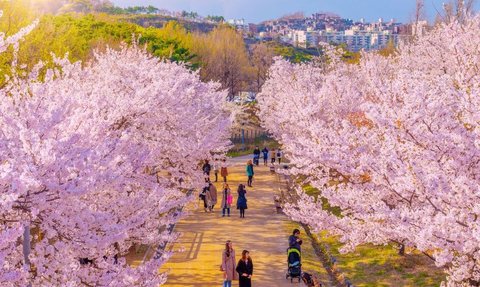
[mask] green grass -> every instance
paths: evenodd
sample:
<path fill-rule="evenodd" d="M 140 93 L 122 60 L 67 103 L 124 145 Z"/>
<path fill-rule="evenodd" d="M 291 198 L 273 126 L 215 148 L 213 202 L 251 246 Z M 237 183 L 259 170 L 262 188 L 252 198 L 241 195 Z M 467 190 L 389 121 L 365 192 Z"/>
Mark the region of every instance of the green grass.
<path fill-rule="evenodd" d="M 413 251 L 409 254 L 402 256 L 398 255 L 398 250 L 392 245 L 379 246 L 369 245 L 365 245 L 359 246 L 353 253 L 341 254 L 338 250 L 343 246 L 338 237 L 328 235 L 326 231 L 319 233 L 319 238 L 323 243 L 329 247 L 330 254 L 336 258 L 338 267 L 345 276 L 356 286 L 361 287 L 395 286 L 408 287 L 428 287 L 439 286 L 441 282 L 446 278 L 442 268 L 437 268 L 430 259 L 418 252 Z M 339 207 L 332 207 L 325 198 L 321 197 L 321 192 L 317 189 L 311 186 L 304 186 L 304 190 L 308 195 L 313 196 L 322 200 L 322 208 L 329 211 L 338 216 L 341 216 L 341 211 Z"/>
<path fill-rule="evenodd" d="M 264 139 L 258 138 L 260 139 L 257 139 L 252 143 L 245 144 L 245 147 L 242 146 L 242 144 L 236 144 L 227 152 L 227 156 L 230 157 L 236 157 L 248 155 L 253 154 L 253 151 L 256 146 L 260 147 L 260 149 L 263 149 L 263 147 L 267 146 L 269 150 L 276 149 L 280 146 L 279 143 L 272 139 Z"/>
<path fill-rule="evenodd" d="M 342 272 L 357 286 L 362 287 L 386 286 L 421 287 L 439 286 L 441 282 L 445 279 L 445 275 L 442 269 L 435 266 L 432 261 L 425 256 L 416 252 L 402 256 L 398 255 L 397 249 L 390 245 L 383 246 L 363 245 L 358 247 L 354 252 L 346 254 L 340 254 L 339 249 L 342 245 L 336 237 L 327 236 L 325 232 L 321 234 L 321 240 L 329 246 L 331 254 L 337 259 L 337 265 Z"/>
<path fill-rule="evenodd" d="M 252 150 L 248 149 L 244 149 L 246 150 L 231 150 L 227 152 L 227 156 L 230 157 L 238 157 L 247 155 L 252 154 Z"/>

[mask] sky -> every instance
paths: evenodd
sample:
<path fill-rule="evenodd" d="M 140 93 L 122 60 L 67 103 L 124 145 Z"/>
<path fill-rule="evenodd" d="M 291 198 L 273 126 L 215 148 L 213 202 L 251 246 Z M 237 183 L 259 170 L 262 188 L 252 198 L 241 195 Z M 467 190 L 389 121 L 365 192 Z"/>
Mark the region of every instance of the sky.
<path fill-rule="evenodd" d="M 181 11 L 183 10 L 196 12 L 203 16 L 212 15 L 219 15 L 223 16 L 227 19 L 244 19 L 248 22 L 253 23 L 258 23 L 265 20 L 274 19 L 294 12 L 303 11 L 308 15 L 314 12 L 332 12 L 346 18 L 357 20 L 364 18 L 368 21 L 377 21 L 380 17 L 388 21 L 393 18 L 400 22 L 407 22 L 411 20 L 414 10 L 415 4 L 415 0 L 112 0 L 115 4 L 122 7 L 131 6 L 142 6 L 152 5 L 158 8 L 166 9 L 172 11 Z M 449 0 L 426 0 L 427 12 L 430 19 L 434 18 L 437 12 L 442 10 L 442 3 Z"/>

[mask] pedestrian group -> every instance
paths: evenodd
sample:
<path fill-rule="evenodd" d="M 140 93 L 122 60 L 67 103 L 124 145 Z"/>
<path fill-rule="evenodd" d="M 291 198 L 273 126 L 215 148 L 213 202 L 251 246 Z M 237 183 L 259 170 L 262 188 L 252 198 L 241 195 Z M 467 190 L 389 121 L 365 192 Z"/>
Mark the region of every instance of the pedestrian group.
<path fill-rule="evenodd" d="M 207 160 L 204 161 L 202 168 L 205 178 L 205 184 L 203 189 L 199 196 L 201 200 L 203 200 L 205 212 L 213 212 L 217 203 L 218 193 L 216 188 L 210 178 L 210 174 L 213 169 L 215 183 L 219 180 L 219 173 L 223 181 L 221 196 L 221 203 L 220 208 L 222 217 L 230 217 L 232 207 L 234 200 L 231 188 L 227 182 L 228 170 L 226 159 L 214 159 L 212 164 Z M 232 281 L 238 280 L 240 287 L 252 287 L 253 266 L 253 262 L 248 250 L 243 250 L 240 259 L 236 261 L 235 252 L 232 241 L 228 240 L 225 244 L 225 248 L 222 254 L 222 262 L 220 266 L 224 278 L 223 287 L 232 287 Z M 253 187 L 254 174 L 254 167 L 259 165 L 261 156 L 263 156 L 263 165 L 267 166 L 270 158 L 271 169 L 276 162 L 281 163 L 283 154 L 280 149 L 270 151 L 266 146 L 261 151 L 257 145 L 253 152 L 253 160 L 248 160 L 245 170 L 246 174 L 247 184 L 239 184 L 237 190 L 237 195 L 236 206 L 240 213 L 240 218 L 245 218 L 245 211 L 248 207 L 247 202 L 247 192 L 246 187 Z M 291 248 L 295 247 L 300 251 L 301 240 L 298 239 L 298 234 L 294 234 L 289 239 L 289 244 Z"/>

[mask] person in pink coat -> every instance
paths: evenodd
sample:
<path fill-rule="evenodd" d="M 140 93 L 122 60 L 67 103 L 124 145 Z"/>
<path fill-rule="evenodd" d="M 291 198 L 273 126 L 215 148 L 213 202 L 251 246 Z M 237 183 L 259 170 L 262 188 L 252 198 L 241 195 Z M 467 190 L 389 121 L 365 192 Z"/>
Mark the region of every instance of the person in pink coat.
<path fill-rule="evenodd" d="M 232 281 L 238 279 L 238 276 L 236 271 L 236 267 L 235 250 L 234 252 L 232 241 L 228 240 L 225 245 L 225 249 L 222 254 L 222 260 L 221 269 L 224 273 L 224 280 L 223 287 L 232 287 Z"/>

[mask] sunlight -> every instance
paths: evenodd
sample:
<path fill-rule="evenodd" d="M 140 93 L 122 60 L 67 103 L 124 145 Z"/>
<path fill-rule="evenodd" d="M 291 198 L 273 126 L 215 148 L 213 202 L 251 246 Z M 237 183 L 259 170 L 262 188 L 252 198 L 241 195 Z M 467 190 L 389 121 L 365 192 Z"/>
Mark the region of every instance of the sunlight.
<path fill-rule="evenodd" d="M 27 1 L 32 9 L 41 13 L 54 13 L 58 11 L 65 3 L 65 1 L 61 0 L 30 0 L 28 1 Z"/>

